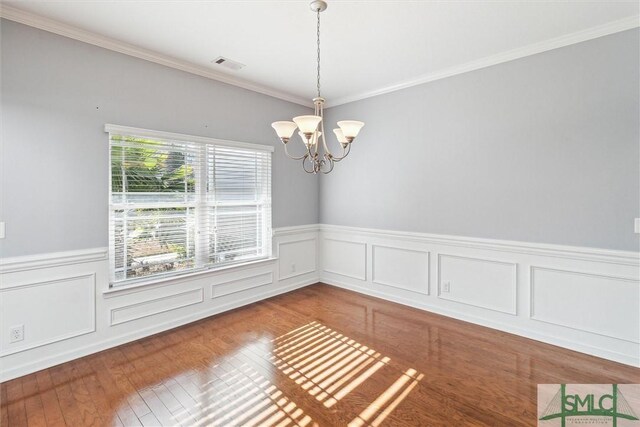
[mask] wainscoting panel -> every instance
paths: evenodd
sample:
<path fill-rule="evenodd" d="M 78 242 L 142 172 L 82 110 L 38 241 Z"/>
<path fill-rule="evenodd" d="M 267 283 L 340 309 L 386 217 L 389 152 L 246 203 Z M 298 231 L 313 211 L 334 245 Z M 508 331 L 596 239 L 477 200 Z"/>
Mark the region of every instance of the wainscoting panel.
<path fill-rule="evenodd" d="M 317 257 L 317 237 L 313 236 L 294 240 L 283 241 L 278 243 L 279 279 L 283 280 L 315 272 L 317 269 L 316 261 Z"/>
<path fill-rule="evenodd" d="M 516 296 L 517 290 L 517 264 L 483 259 L 440 254 L 438 258 L 439 278 L 439 298 L 505 313 L 515 315 L 517 304 Z"/>
<path fill-rule="evenodd" d="M 635 366 L 640 366 L 640 281 L 640 253 L 483 239 L 327 225 L 322 224 L 320 228 L 322 270 L 320 279 L 325 283 L 440 314 Z M 429 284 L 435 284 L 436 291 L 429 293 Z"/>
<path fill-rule="evenodd" d="M 376 245 L 372 245 L 372 282 L 378 284 L 397 288 L 425 295 L 429 295 L 430 254 L 426 251 L 421 251 L 388 246 Z"/>
<path fill-rule="evenodd" d="M 69 339 L 95 331 L 95 274 L 82 274 L 84 275 L 62 277 L 16 285 L 0 289 L 0 324 L 2 328 L 0 357 Z M 24 340 L 11 343 L 9 330 L 20 325 L 24 332 Z"/>
<path fill-rule="evenodd" d="M 533 266 L 531 270 L 531 318 L 557 325 L 637 343 L 640 342 L 640 285 L 637 279 L 545 268 Z"/>
<path fill-rule="evenodd" d="M 229 277 L 224 277 L 224 281 L 211 285 L 211 297 L 214 298 L 229 295 L 237 292 L 241 292 L 273 283 L 273 271 L 256 270 L 243 271 L 241 276 Z"/>
<path fill-rule="evenodd" d="M 148 299 L 142 302 L 122 306 L 113 308 L 110 311 L 111 326 L 113 326 L 124 323 L 163 313 L 192 305 L 202 303 L 204 300 L 203 288 L 197 288 Z"/>
<path fill-rule="evenodd" d="M 366 281 L 366 267 L 367 245 L 363 243 L 326 237 L 323 240 L 322 256 L 321 254 L 323 265 L 323 271 L 359 280 Z"/>

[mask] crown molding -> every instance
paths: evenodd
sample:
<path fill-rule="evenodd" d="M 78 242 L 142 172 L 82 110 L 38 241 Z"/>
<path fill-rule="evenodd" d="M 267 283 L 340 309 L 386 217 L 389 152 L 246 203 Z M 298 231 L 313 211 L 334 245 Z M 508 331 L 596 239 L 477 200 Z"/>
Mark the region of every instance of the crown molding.
<path fill-rule="evenodd" d="M 0 3 L 0 17 L 46 31 L 138 58 L 266 95 L 308 107 L 311 107 L 308 99 L 216 71 L 111 38 L 88 31 L 10 6 Z M 470 62 L 423 75 L 416 78 L 400 82 L 377 89 L 335 99 L 325 105 L 328 108 L 396 91 L 499 64 L 623 31 L 640 27 L 640 15 L 636 15 L 544 41 L 486 57 Z"/>
<path fill-rule="evenodd" d="M 100 47 L 193 74 L 290 102 L 310 107 L 310 101 L 304 98 L 226 74 L 217 72 L 204 67 L 150 50 L 139 47 L 66 24 L 29 12 L 0 3 L 0 17 L 6 19 L 46 31 Z"/>
<path fill-rule="evenodd" d="M 519 48 L 486 57 L 470 62 L 431 73 L 428 73 L 416 78 L 358 94 L 335 99 L 328 103 L 328 107 L 333 107 L 393 92 L 414 86 L 484 68 L 544 52 L 597 38 L 635 28 L 640 26 L 640 15 L 636 15 L 587 29 L 529 45 Z"/>

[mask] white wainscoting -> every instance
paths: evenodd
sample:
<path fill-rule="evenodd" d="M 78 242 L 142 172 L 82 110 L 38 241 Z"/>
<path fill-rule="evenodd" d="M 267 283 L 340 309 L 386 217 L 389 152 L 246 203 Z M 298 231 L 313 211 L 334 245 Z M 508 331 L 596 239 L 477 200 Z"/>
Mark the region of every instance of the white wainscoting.
<path fill-rule="evenodd" d="M 317 271 L 317 248 L 318 240 L 316 235 L 312 237 L 302 238 L 282 241 L 278 243 L 279 272 L 281 280 L 287 279 L 300 276 Z M 312 253 L 314 256 L 307 256 Z"/>
<path fill-rule="evenodd" d="M 326 283 L 422 309 L 635 366 L 640 366 L 640 283 L 639 279 L 640 253 L 527 243 L 325 225 L 320 225 L 321 280 Z M 437 289 L 429 292 L 429 283 L 436 284 Z M 446 283 L 449 292 L 443 291 Z"/>
<path fill-rule="evenodd" d="M 164 280 L 145 286 L 113 290 L 108 289 L 108 260 L 105 248 L 5 259 L 0 264 L 0 344 L 1 382 L 13 378 L 320 281 L 463 320 L 636 366 L 640 365 L 639 355 L 640 291 L 638 253 L 411 233 L 322 225 L 278 228 L 274 233 L 274 258 L 246 265 Z M 24 341 L 9 343 L 9 328 L 24 324 Z M 449 282 L 449 293 L 442 293 L 443 282 Z"/>
<path fill-rule="evenodd" d="M 438 257 L 438 268 L 439 298 L 513 315 L 517 315 L 517 264 L 510 262 L 503 262 L 494 260 L 450 255 L 440 253 Z"/>
<path fill-rule="evenodd" d="M 637 281 L 632 278 L 546 268 L 531 266 L 531 318 L 556 325 L 637 343 L 640 343 L 640 311 L 637 306 L 640 299 L 640 288 Z"/>
<path fill-rule="evenodd" d="M 364 242 L 346 240 L 335 237 L 324 237 L 322 241 L 322 249 L 321 256 L 324 272 L 362 281 L 366 281 L 366 266 L 367 246 Z"/>
<path fill-rule="evenodd" d="M 137 320 L 162 313 L 201 303 L 204 301 L 204 293 L 202 288 L 196 288 L 184 291 L 174 292 L 167 295 L 160 296 L 153 298 L 143 298 L 140 302 L 128 303 L 122 306 L 116 307 L 110 309 L 110 326 L 114 326 L 120 324 Z"/>
<path fill-rule="evenodd" d="M 147 285 L 109 290 L 107 252 L 105 248 L 4 259 L 0 265 L 0 363 L 2 367 L 0 381 L 4 381 L 219 313 L 318 282 L 318 225 L 281 228 L 274 230 L 274 258 L 266 260 L 187 276 L 167 278 Z M 24 324 L 24 341 L 9 343 L 9 328 Z M 293 264 L 296 272 L 290 271 Z"/>
<path fill-rule="evenodd" d="M 55 277 L 48 280 L 22 283 L 0 288 L 0 299 L 2 306 L 0 313 L 0 322 L 4 330 L 1 338 L 0 357 L 6 356 L 90 333 L 96 331 L 95 288 L 95 273 Z M 9 329 L 20 325 L 25 332 L 23 341 L 10 343 Z M 27 317 L 22 316 L 25 301 L 29 301 L 29 310 L 33 314 Z"/>
<path fill-rule="evenodd" d="M 273 281 L 273 271 L 270 269 L 250 269 L 250 270 L 238 272 L 238 274 L 226 276 L 222 281 L 217 281 L 211 285 L 211 298 L 217 298 L 256 288 L 270 285 Z"/>
<path fill-rule="evenodd" d="M 429 296 L 430 290 L 429 286 L 430 254 L 428 251 L 420 251 L 396 247 L 379 245 L 372 245 L 372 270 L 371 279 L 373 283 L 406 290 Z"/>

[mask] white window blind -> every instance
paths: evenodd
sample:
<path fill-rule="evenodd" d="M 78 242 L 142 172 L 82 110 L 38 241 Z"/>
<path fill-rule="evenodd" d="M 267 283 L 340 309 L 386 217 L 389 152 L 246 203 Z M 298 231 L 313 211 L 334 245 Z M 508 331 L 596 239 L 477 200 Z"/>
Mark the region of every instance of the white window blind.
<path fill-rule="evenodd" d="M 108 125 L 111 164 L 110 195 L 110 243 L 111 283 L 116 284 L 153 276 L 175 274 L 265 258 L 271 256 L 271 148 L 205 138 L 126 128 Z"/>

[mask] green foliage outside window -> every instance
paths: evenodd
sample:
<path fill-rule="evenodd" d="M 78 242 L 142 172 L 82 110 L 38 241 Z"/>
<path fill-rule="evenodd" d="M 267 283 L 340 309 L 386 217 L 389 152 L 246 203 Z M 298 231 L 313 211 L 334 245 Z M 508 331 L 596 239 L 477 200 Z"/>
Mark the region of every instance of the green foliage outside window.
<path fill-rule="evenodd" d="M 146 145 L 146 147 L 113 146 L 111 153 L 112 187 L 112 192 L 123 192 L 126 187 L 126 192 L 195 192 L 195 181 L 193 167 L 187 164 L 184 153 L 177 151 L 167 151 L 156 141 L 142 138 L 113 136 L 112 140 Z"/>

